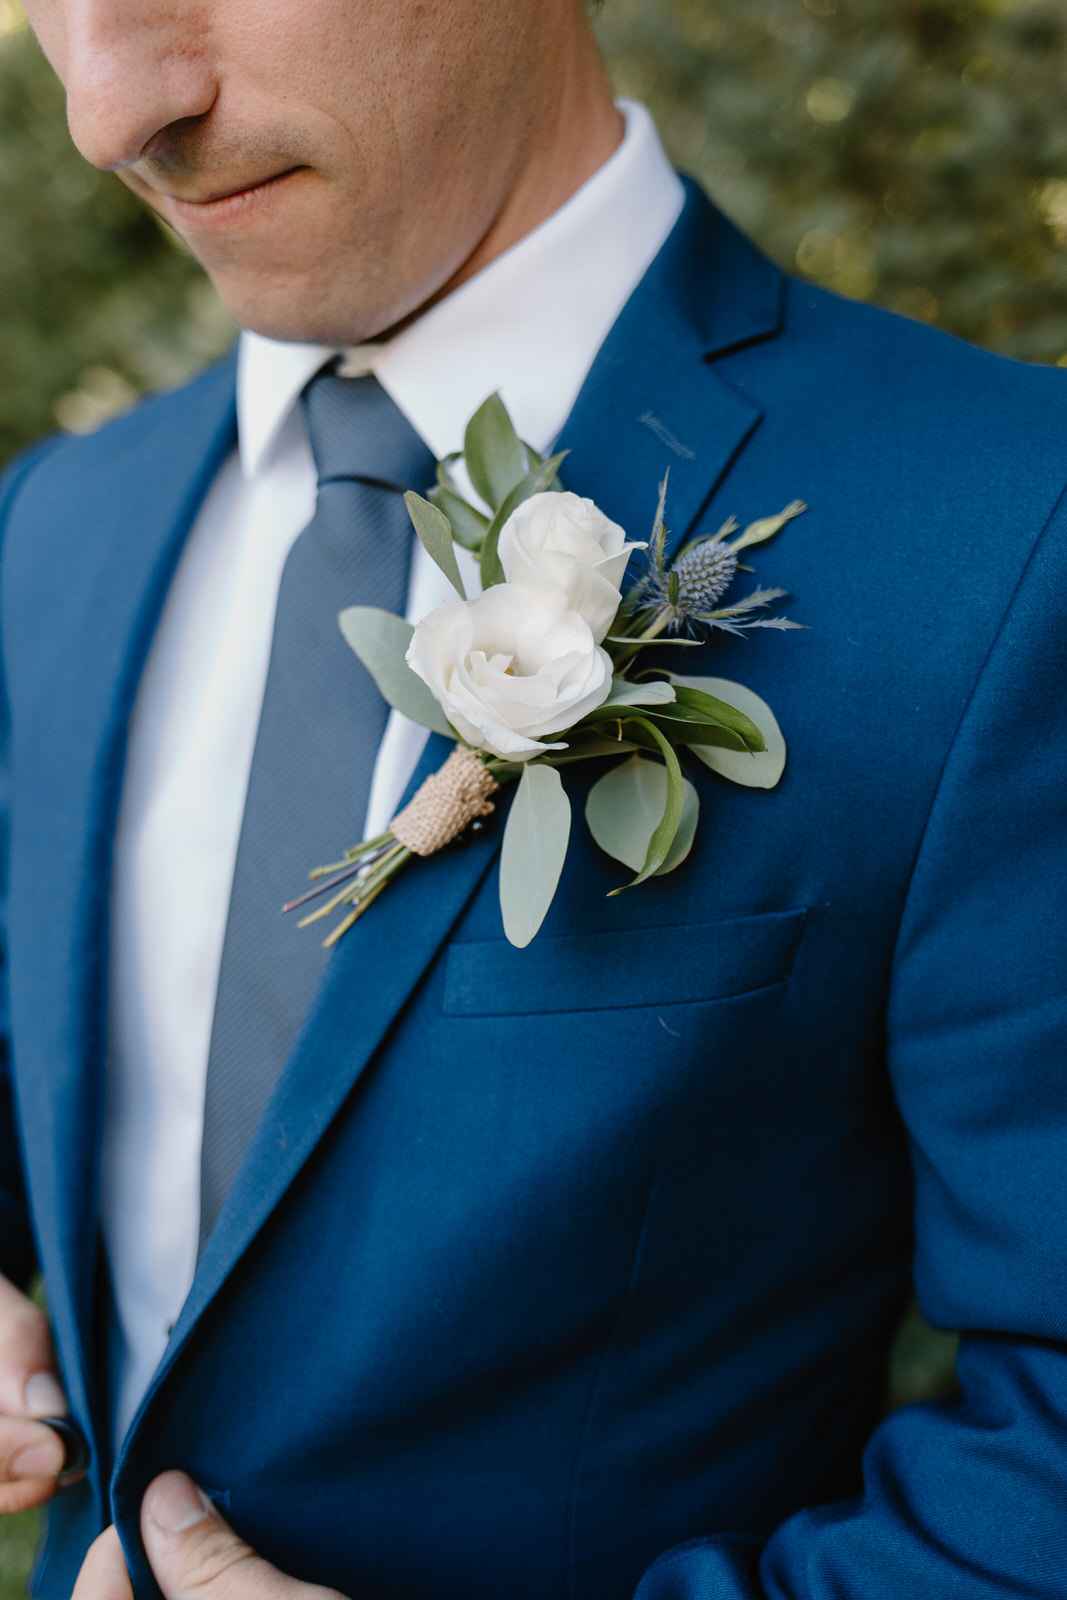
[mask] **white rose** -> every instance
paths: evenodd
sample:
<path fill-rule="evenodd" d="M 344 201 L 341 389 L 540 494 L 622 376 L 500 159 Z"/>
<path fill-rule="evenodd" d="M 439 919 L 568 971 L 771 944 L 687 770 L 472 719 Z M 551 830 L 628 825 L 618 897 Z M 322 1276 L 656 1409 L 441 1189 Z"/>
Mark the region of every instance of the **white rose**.
<path fill-rule="evenodd" d="M 579 615 L 545 608 L 526 587 L 499 583 L 471 601 L 444 602 L 416 625 L 406 657 L 408 664 L 429 687 L 456 731 L 472 745 L 506 759 L 523 760 L 563 746 L 540 743 L 544 737 L 564 730 L 605 701 L 611 688 L 612 668 L 609 656 L 597 643 L 587 623 Z"/>
<path fill-rule="evenodd" d="M 586 620 L 597 644 L 605 637 L 620 603 L 620 587 L 631 550 L 644 546 L 627 542 L 624 530 L 604 515 L 591 500 L 568 492 L 544 492 L 531 497 L 518 506 L 501 529 L 497 551 L 507 582 L 522 585 L 553 609 L 576 612 Z"/>

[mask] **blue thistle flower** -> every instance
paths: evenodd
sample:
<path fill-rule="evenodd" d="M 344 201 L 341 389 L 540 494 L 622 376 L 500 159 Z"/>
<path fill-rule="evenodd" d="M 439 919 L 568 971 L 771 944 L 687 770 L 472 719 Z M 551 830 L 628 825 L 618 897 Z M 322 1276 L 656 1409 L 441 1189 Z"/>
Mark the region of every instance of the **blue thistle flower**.
<path fill-rule="evenodd" d="M 675 606 L 681 618 L 711 611 L 726 592 L 734 578 L 739 565 L 736 553 L 729 545 L 709 539 L 691 543 L 672 564 L 671 572 L 677 579 L 677 595 Z"/>
<path fill-rule="evenodd" d="M 643 637 L 686 634 L 693 638 L 714 628 L 733 633 L 752 627 L 792 628 L 799 626 L 783 618 L 754 617 L 747 614 L 787 594 L 783 589 L 757 589 L 744 599 L 721 608 L 720 604 L 741 566 L 738 557 L 743 548 L 767 540 L 787 522 L 807 508 L 796 500 L 777 515 L 751 524 L 736 539 L 730 540 L 740 525 L 731 517 L 715 534 L 694 539 L 682 548 L 668 568 L 664 560 L 666 530 L 663 523 L 664 483 L 651 546 L 649 568 L 632 597 L 630 610 L 634 619 L 652 617 Z"/>

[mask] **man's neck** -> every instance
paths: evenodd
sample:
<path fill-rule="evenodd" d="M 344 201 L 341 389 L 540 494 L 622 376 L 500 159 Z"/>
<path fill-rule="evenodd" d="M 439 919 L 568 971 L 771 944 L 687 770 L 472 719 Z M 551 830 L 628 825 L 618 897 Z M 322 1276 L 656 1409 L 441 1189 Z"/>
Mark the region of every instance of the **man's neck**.
<path fill-rule="evenodd" d="M 557 211 L 605 164 L 622 142 L 626 126 L 613 98 L 611 86 L 591 33 L 587 49 L 570 56 L 570 69 L 553 84 L 553 103 L 542 124 L 549 133 L 537 145 L 509 192 L 506 201 L 461 267 L 423 304 L 402 321 L 377 336 L 379 341 L 386 342 L 527 236 Z"/>

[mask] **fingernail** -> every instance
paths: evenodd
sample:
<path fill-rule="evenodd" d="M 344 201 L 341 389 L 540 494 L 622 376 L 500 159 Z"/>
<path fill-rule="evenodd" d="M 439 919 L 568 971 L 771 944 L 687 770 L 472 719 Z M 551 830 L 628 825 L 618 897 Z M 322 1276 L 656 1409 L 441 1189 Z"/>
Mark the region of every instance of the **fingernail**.
<path fill-rule="evenodd" d="M 50 1372 L 38 1372 L 27 1379 L 24 1388 L 25 1403 L 29 1413 L 34 1416 L 57 1416 L 66 1415 L 68 1408 L 68 1402 L 62 1387 L 56 1378 Z"/>
<path fill-rule="evenodd" d="M 164 1531 L 171 1534 L 179 1533 L 207 1517 L 213 1509 L 211 1504 L 193 1482 L 184 1473 L 167 1473 L 153 1484 L 148 1492 L 146 1507 L 147 1514 Z"/>
<path fill-rule="evenodd" d="M 11 1475 L 17 1478 L 56 1477 L 64 1466 L 65 1451 L 62 1442 L 53 1434 L 47 1438 L 26 1447 L 16 1455 L 11 1465 Z"/>

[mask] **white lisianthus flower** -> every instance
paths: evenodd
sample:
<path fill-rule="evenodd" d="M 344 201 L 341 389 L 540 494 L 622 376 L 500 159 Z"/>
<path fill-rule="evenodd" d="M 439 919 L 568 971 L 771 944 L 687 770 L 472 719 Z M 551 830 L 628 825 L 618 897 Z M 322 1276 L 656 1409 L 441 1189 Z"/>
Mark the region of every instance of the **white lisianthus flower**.
<path fill-rule="evenodd" d="M 518 506 L 504 525 L 499 535 L 498 554 L 507 582 L 527 588 L 551 609 L 576 612 L 586 620 L 598 645 L 607 633 L 620 603 L 620 587 L 630 552 L 645 545 L 627 542 L 625 530 L 605 516 L 591 500 L 567 491 L 535 494 Z"/>
<path fill-rule="evenodd" d="M 416 625 L 405 659 L 413 671 L 427 684 L 457 732 L 472 745 L 505 759 L 523 761 L 565 745 L 542 743 L 546 737 L 565 730 L 606 700 L 612 683 L 612 662 L 579 614 L 547 608 L 527 587 L 506 583 L 492 586 L 474 600 L 443 603 Z"/>

